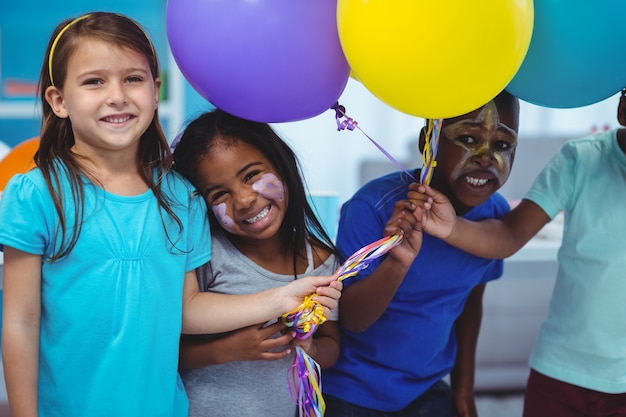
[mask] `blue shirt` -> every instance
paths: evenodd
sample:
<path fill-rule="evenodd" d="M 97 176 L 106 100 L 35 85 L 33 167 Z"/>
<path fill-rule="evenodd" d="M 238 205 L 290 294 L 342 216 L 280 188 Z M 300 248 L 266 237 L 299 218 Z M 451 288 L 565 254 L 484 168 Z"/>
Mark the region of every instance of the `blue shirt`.
<path fill-rule="evenodd" d="M 615 131 L 608 131 L 566 143 L 544 168 L 525 197 L 539 205 L 551 218 L 564 210 L 564 230 L 562 244 L 558 254 L 559 266 L 548 317 L 542 326 L 530 359 L 531 368 L 553 378 L 593 390 L 609 393 L 626 393 L 626 385 L 626 156 L 618 145 Z"/>
<path fill-rule="evenodd" d="M 323 392 L 361 406 L 381 411 L 397 411 L 403 409 L 439 380 L 449 373 L 453 365 L 456 352 L 455 321 L 462 311 L 467 298 L 474 286 L 501 277 L 503 269 L 503 261 L 476 257 L 452 247 L 441 240 L 425 234 L 421 250 L 383 315 L 365 332 L 354 333 L 342 328 L 340 357 L 335 366 L 323 372 Z M 384 226 L 392 213 L 395 201 L 406 199 L 409 185 L 413 180 L 406 174 L 399 171 L 369 182 L 342 206 L 337 242 L 340 251 L 347 257 L 362 247 L 383 237 Z M 502 196 L 495 194 L 484 204 L 474 208 L 463 217 L 474 220 L 499 217 L 509 211 L 509 205 Z M 381 258 L 354 277 L 344 281 L 345 288 L 357 280 L 366 279 L 382 259 Z"/>
<path fill-rule="evenodd" d="M 52 263 L 47 260 L 59 241 L 54 240 L 58 217 L 40 171 L 36 170 L 13 177 L 7 186 L 0 202 L 0 243 L 32 254 L 43 255 L 41 282 L 41 317 L 38 395 L 40 416 L 78 417 L 93 416 L 187 416 L 187 399 L 177 373 L 179 340 L 182 320 L 182 292 L 185 272 L 193 270 L 210 259 L 211 244 L 205 202 L 194 194 L 192 186 L 177 174 L 171 173 L 163 180 L 163 191 L 172 201 L 172 208 L 182 223 L 183 231 L 165 212 L 161 213 L 151 190 L 136 196 L 113 195 L 85 181 L 85 216 L 78 242 L 67 257 Z M 65 197 L 65 214 L 70 226 L 74 223 L 74 207 L 71 202 L 67 177 L 60 179 Z M 171 242 L 165 234 L 165 223 Z"/>

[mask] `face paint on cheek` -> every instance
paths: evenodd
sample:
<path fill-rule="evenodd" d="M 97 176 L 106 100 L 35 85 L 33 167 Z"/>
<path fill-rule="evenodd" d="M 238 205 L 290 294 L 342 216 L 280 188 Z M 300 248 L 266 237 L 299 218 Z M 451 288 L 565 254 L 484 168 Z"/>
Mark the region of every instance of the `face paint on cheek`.
<path fill-rule="evenodd" d="M 259 180 L 252 185 L 252 189 L 258 193 L 265 198 L 276 201 L 283 201 L 285 196 L 285 188 L 283 183 L 274 174 L 268 173 L 261 176 Z"/>
<path fill-rule="evenodd" d="M 510 174 L 511 168 L 511 154 L 501 155 L 503 154 L 495 153 L 493 155 L 496 174 L 496 176 L 500 184 L 504 184 Z"/>
<path fill-rule="evenodd" d="M 230 232 L 234 232 L 234 220 L 227 215 L 226 210 L 226 203 L 220 203 L 220 204 L 212 206 L 212 210 L 220 224 L 226 230 Z"/>
<path fill-rule="evenodd" d="M 510 172 L 510 155 L 503 155 L 492 149 L 492 142 L 486 138 L 492 138 L 496 136 L 500 122 L 498 110 L 495 102 L 491 101 L 482 108 L 477 116 L 472 119 L 462 119 L 443 128 L 444 137 L 451 143 L 460 148 L 462 153 L 457 164 L 453 170 L 453 176 L 459 176 L 464 171 L 466 167 L 472 165 L 472 161 L 476 158 L 480 158 L 486 156 L 492 160 L 495 167 L 494 174 L 498 176 L 499 183 L 504 183 Z M 475 138 L 484 138 L 473 144 L 467 144 L 454 139 L 460 136 L 474 136 L 469 133 L 477 126 L 481 126 L 479 130 L 474 132 Z"/>

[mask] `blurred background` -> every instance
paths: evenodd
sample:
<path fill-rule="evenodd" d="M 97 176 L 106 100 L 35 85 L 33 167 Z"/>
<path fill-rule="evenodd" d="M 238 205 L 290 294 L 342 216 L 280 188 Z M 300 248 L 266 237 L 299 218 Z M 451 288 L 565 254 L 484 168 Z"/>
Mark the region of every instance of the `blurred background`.
<path fill-rule="evenodd" d="M 95 10 L 113 11 L 129 15 L 145 26 L 160 56 L 163 84 L 159 113 L 168 138 L 171 142 L 189 120 L 212 107 L 189 83 L 178 68 L 169 47 L 165 22 L 166 0 L 138 0 L 131 2 L 120 0 L 66 0 L 52 6 L 42 0 L 31 0 L 20 2 L 0 2 L 0 163 L 18 145 L 39 134 L 40 114 L 36 91 L 41 62 L 50 33 L 61 20 Z M 359 124 L 355 130 L 338 130 L 333 109 L 304 120 L 272 124 L 293 148 L 299 157 L 312 199 L 330 234 L 334 236 L 340 205 L 368 180 L 398 169 L 371 141 L 376 142 L 407 169 L 421 165 L 417 141 L 418 133 L 425 119 L 398 111 L 378 99 L 356 79 L 350 77 L 338 102 L 345 107 L 345 114 Z M 517 254 L 505 261 L 505 277 L 487 286 L 483 326 L 480 334 L 477 364 L 476 387 L 481 396 L 480 408 L 484 417 L 492 410 L 499 417 L 521 416 L 521 397 L 528 371 L 526 361 L 542 320 L 546 315 L 556 269 L 556 257 L 562 230 L 561 218 L 557 217 Z M 565 141 L 583 136 L 589 132 L 617 127 L 616 114 L 618 94 L 593 104 L 571 109 L 546 108 L 522 101 L 518 150 L 511 176 L 500 192 L 513 204 L 521 199 L 544 164 Z M 4 391 L 0 385 L 0 405 L 7 400 Z M 0 284 L 2 262 L 0 252 Z"/>

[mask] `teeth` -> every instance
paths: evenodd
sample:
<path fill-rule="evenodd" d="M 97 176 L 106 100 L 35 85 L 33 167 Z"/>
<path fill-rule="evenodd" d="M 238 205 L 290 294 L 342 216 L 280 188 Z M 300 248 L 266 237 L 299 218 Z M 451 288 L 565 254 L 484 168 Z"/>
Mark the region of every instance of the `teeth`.
<path fill-rule="evenodd" d="M 118 117 L 113 116 L 105 118 L 106 121 L 112 123 L 122 123 L 128 121 L 130 118 L 131 117 L 127 115 L 125 116 L 116 116 Z"/>
<path fill-rule="evenodd" d="M 470 177 L 465 177 L 465 181 L 470 184 L 474 186 L 481 186 L 485 185 L 488 181 L 487 179 L 481 179 Z"/>
<path fill-rule="evenodd" d="M 269 211 L 269 207 L 265 207 L 260 213 L 254 217 L 251 218 L 244 221 L 244 223 L 251 224 L 252 224 L 260 220 L 265 217 L 268 213 Z"/>

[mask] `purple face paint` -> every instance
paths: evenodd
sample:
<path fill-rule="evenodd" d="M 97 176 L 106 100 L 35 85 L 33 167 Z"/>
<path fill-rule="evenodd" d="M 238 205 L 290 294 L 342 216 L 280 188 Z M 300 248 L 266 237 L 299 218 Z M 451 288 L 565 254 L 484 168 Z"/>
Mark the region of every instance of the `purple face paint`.
<path fill-rule="evenodd" d="M 233 233 L 234 231 L 234 220 L 226 214 L 226 203 L 219 203 L 221 204 L 211 206 L 214 213 L 218 221 L 226 231 Z"/>
<path fill-rule="evenodd" d="M 258 181 L 257 181 L 252 185 L 252 189 L 261 195 L 261 196 L 270 200 L 279 201 L 283 201 L 285 196 L 285 187 L 283 183 L 274 174 L 270 173 L 266 173 L 261 176 Z"/>

